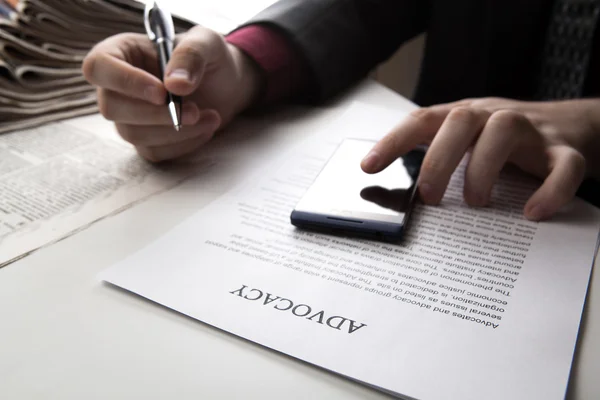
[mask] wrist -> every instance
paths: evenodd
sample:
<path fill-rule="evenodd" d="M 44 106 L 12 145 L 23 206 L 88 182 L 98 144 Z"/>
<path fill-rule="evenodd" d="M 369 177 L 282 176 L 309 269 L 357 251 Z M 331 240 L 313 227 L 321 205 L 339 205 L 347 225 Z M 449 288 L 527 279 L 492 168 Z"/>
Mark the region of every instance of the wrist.
<path fill-rule="evenodd" d="M 264 73 L 259 65 L 255 62 L 253 58 L 248 55 L 235 45 L 228 43 L 230 54 L 232 55 L 237 73 L 239 92 L 239 96 L 235 112 L 235 114 L 242 113 L 257 103 L 260 99 L 265 87 L 265 80 Z"/>

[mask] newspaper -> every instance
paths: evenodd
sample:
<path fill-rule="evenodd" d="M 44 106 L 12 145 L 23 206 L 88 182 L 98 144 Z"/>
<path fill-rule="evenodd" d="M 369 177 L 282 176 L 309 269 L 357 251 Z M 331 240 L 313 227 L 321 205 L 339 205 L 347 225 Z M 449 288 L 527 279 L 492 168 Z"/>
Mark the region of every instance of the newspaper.
<path fill-rule="evenodd" d="M 201 161 L 169 164 L 161 166 L 152 165 L 142 160 L 131 146 L 119 139 L 111 125 L 96 115 L 75 123 L 60 122 L 49 124 L 43 127 L 0 135 L 0 267 L 43 246 L 63 238 L 95 221 L 120 210 L 149 196 L 173 187 L 199 169 L 207 170 L 209 161 Z M 82 129 L 86 124 L 90 129 Z"/>

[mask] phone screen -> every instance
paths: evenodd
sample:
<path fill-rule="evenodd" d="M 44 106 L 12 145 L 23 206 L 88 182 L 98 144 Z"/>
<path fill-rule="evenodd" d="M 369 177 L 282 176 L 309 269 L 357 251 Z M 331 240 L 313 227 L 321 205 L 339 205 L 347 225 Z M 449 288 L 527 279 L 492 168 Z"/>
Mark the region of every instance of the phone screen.
<path fill-rule="evenodd" d="M 402 223 L 411 205 L 421 164 L 424 156 L 424 150 L 415 150 L 396 160 L 391 165 L 381 172 L 376 174 L 367 174 L 363 172 L 360 166 L 361 161 L 375 143 L 367 140 L 345 139 L 323 169 L 297 206 L 296 211 L 330 216 L 353 220 L 367 220 L 394 223 Z"/>

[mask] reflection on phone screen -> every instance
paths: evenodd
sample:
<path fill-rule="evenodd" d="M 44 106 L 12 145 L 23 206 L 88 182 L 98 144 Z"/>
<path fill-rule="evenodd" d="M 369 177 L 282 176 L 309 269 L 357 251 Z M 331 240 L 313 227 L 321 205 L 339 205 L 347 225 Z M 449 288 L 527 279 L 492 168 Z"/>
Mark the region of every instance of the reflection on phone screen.
<path fill-rule="evenodd" d="M 378 186 L 370 186 L 361 190 L 360 195 L 362 199 L 374 203 L 381 207 L 389 209 L 398 212 L 403 212 L 406 208 L 407 204 L 406 204 L 412 191 L 412 187 L 409 189 L 392 189 L 392 190 Z"/>

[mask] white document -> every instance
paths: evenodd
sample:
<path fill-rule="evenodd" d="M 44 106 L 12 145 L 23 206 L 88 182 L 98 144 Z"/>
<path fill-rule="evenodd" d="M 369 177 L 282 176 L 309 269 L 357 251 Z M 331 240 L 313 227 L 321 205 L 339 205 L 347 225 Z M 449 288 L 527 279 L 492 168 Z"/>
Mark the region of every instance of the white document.
<path fill-rule="evenodd" d="M 260 176 L 226 194 L 151 245 L 101 274 L 104 280 L 184 314 L 270 348 L 403 397 L 427 400 L 450 399 L 547 400 L 564 398 L 585 295 L 596 248 L 600 218 L 600 211 L 578 199 L 551 222 L 535 223 L 522 219 L 522 206 L 535 185 L 530 180 L 505 174 L 494 190 L 492 208 L 470 209 L 462 201 L 462 169 L 456 172 L 441 207 L 417 206 L 405 244 L 395 245 L 297 231 L 289 222 L 290 212 L 344 136 L 360 138 L 378 138 L 400 118 L 396 112 L 355 105 L 335 123 L 289 153 Z"/>
<path fill-rule="evenodd" d="M 109 123 L 104 123 L 99 115 L 78 120 L 51 124 L 43 127 L 0 135 L 0 267 L 43 246 L 56 241 L 104 217 L 151 195 L 172 187 L 193 173 L 193 164 L 167 168 L 155 167 L 144 161 L 138 156 L 132 146 L 121 140 Z M 101 129 L 92 129 L 95 121 L 101 124 Z M 90 130 L 80 128 L 83 124 L 89 126 Z"/>

